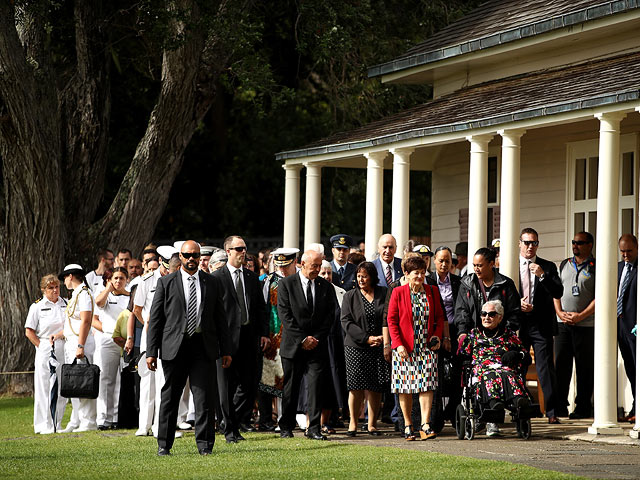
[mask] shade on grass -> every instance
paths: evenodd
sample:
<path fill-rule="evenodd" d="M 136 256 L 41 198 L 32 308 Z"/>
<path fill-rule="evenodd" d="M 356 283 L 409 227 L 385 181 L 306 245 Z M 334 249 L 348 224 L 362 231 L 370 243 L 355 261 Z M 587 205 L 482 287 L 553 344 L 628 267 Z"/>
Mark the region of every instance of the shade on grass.
<path fill-rule="evenodd" d="M 232 446 L 218 440 L 211 457 L 201 457 L 197 454 L 193 433 L 187 433 L 184 438 L 176 440 L 171 457 L 156 457 L 157 444 L 153 437 L 140 438 L 133 435 L 133 430 L 124 430 L 75 434 L 34 435 L 32 428 L 32 399 L 0 399 L 0 478 L 23 479 L 63 479 L 70 478 L 119 480 L 124 479 L 216 478 L 303 479 L 315 478 L 330 479 L 429 478 L 484 479 L 579 478 L 574 476 L 519 465 L 396 448 L 353 445 L 338 441 L 322 442 L 306 440 L 300 435 L 295 438 L 283 440 L 272 434 L 246 434 L 247 441 Z"/>

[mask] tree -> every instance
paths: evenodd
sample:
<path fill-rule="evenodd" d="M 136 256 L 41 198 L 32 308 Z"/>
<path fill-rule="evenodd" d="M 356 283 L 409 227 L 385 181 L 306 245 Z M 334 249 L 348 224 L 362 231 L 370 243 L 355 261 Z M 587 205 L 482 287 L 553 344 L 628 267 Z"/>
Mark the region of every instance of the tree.
<path fill-rule="evenodd" d="M 29 300 L 39 297 L 38 285 L 40 274 L 59 271 L 65 259 L 78 259 L 85 265 L 96 245 L 128 245 L 137 250 L 150 238 L 168 200 L 170 188 L 183 163 L 185 149 L 216 96 L 219 79 L 233 58 L 250 4 L 241 2 L 202 2 L 195 0 L 141 1 L 133 6 L 98 0 L 67 2 L 17 1 L 0 3 L 0 155 L 2 159 L 4 219 L 0 228 L 0 306 L 0 371 L 10 371 L 29 364 L 30 350 L 24 340 L 23 321 Z M 155 104 L 123 180 L 105 215 L 95 218 L 104 187 L 111 106 L 110 79 L 119 23 L 133 18 L 141 39 L 158 42 L 157 54 L 161 59 L 159 88 Z"/>

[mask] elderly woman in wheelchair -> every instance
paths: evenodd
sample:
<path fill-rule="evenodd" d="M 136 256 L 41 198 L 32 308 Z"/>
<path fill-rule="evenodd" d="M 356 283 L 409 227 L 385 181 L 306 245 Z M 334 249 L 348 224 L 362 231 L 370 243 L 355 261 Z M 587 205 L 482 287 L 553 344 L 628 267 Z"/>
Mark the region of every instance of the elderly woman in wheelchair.
<path fill-rule="evenodd" d="M 459 438 L 472 438 L 480 423 L 504 423 L 505 409 L 510 411 L 519 436 L 526 439 L 530 436 L 530 418 L 535 415 L 535 407 L 532 403 L 524 382 L 524 368 L 531 360 L 517 335 L 502 322 L 504 311 L 501 300 L 491 300 L 483 305 L 481 313 L 481 325 L 470 332 L 460 345 L 460 353 L 471 358 L 463 369 L 464 392 L 462 404 L 458 406 L 456 417 L 456 429 Z"/>

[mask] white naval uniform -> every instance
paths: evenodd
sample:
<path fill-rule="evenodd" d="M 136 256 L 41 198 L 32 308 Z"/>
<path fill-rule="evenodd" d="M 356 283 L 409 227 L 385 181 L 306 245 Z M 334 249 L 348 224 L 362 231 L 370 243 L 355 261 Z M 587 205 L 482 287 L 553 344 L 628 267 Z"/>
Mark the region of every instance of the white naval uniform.
<path fill-rule="evenodd" d="M 155 372 L 149 371 L 140 379 L 139 414 L 139 419 L 138 432 L 146 434 L 151 428 L 154 420 L 154 415 L 156 391 L 156 378 L 163 378 L 160 362 L 158 360 L 158 376 Z M 147 330 L 151 306 L 155 292 L 158 279 L 162 276 L 158 268 L 153 273 L 149 273 L 143 276 L 136 290 L 134 301 L 134 305 L 142 308 L 142 317 L 145 323 L 142 332 L 140 343 L 140 353 L 145 352 L 147 344 Z M 142 355 L 140 362 L 146 362 L 146 355 Z"/>
<path fill-rule="evenodd" d="M 93 315 L 93 298 L 88 287 L 83 283 L 74 289 L 65 311 L 66 315 L 64 326 L 65 346 L 65 363 L 72 363 L 75 359 L 78 346 L 81 322 L 80 317 L 80 312 L 89 312 Z M 86 430 L 96 430 L 96 399 L 71 398 L 72 414 L 66 430 L 71 427 Z M 89 363 L 93 363 L 95 344 L 94 336 L 90 330 L 84 344 L 84 355 Z"/>
<path fill-rule="evenodd" d="M 112 337 L 119 314 L 128 307 L 130 297 L 126 295 L 116 295 L 109 292 L 104 308 L 96 308 L 96 313 L 102 323 L 103 332 L 95 331 L 96 348 L 95 355 L 95 362 L 100 368 L 100 386 L 97 401 L 97 425 L 102 426 L 107 426 L 118 423 L 118 405 L 120 390 L 120 365 L 121 349 L 115 342 Z"/>
<path fill-rule="evenodd" d="M 43 296 L 43 298 L 37 301 L 30 306 L 24 328 L 29 328 L 35 331 L 36 336 L 40 339 L 39 347 L 35 347 L 34 374 L 34 433 L 50 433 L 54 431 L 54 426 L 50 411 L 50 395 L 51 387 L 49 361 L 52 348 L 49 337 L 62 331 L 65 320 L 66 301 L 60 296 L 55 304 Z M 58 397 L 56 409 L 56 421 L 55 430 L 61 430 L 61 423 L 67 399 L 59 395 L 60 384 L 61 366 L 64 361 L 64 339 L 56 340 L 54 353 L 59 364 L 56 371 L 58 379 Z"/>
<path fill-rule="evenodd" d="M 99 275 L 93 270 L 86 274 L 85 280 L 87 284 L 91 290 L 93 297 L 97 296 L 104 287 L 102 275 Z"/>

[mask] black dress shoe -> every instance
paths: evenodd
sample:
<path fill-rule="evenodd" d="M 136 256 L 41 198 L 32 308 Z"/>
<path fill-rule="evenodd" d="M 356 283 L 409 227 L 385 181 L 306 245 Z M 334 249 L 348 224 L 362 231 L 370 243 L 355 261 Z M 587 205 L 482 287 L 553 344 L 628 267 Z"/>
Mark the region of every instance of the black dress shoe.
<path fill-rule="evenodd" d="M 551 424 L 559 424 L 561 423 L 558 417 L 556 416 L 552 416 L 548 418 L 548 423 Z"/>
<path fill-rule="evenodd" d="M 258 424 L 258 431 L 274 431 L 276 427 L 276 425 L 272 423 L 268 423 L 270 424 Z"/>
<path fill-rule="evenodd" d="M 253 425 L 244 423 L 240 423 L 239 426 L 239 430 L 242 432 L 254 432 L 257 430 L 256 429 Z"/>
<path fill-rule="evenodd" d="M 244 441 L 246 440 L 239 432 L 235 432 L 234 435 L 237 441 Z"/>
<path fill-rule="evenodd" d="M 290 430 L 281 430 L 280 435 L 281 438 L 293 438 L 294 436 L 293 432 Z"/>
<path fill-rule="evenodd" d="M 382 435 L 380 431 L 376 429 L 374 430 L 370 430 L 368 431 L 369 435 L 374 436 L 380 436 Z"/>
<path fill-rule="evenodd" d="M 159 456 L 169 456 L 170 454 L 170 450 L 165 448 L 159 448 L 157 454 Z"/>
<path fill-rule="evenodd" d="M 349 437 L 356 437 L 357 431 L 355 430 L 353 431 L 347 430 L 346 435 Z"/>
<path fill-rule="evenodd" d="M 306 435 L 307 438 L 314 440 L 327 440 L 327 437 L 323 435 L 322 435 L 318 432 L 308 432 Z"/>
<path fill-rule="evenodd" d="M 234 444 L 238 443 L 238 440 L 234 434 L 227 434 L 229 435 L 225 435 L 226 443 L 230 444 Z"/>
<path fill-rule="evenodd" d="M 202 449 L 198 451 L 201 456 L 207 456 L 212 454 L 212 451 L 207 449 Z"/>

